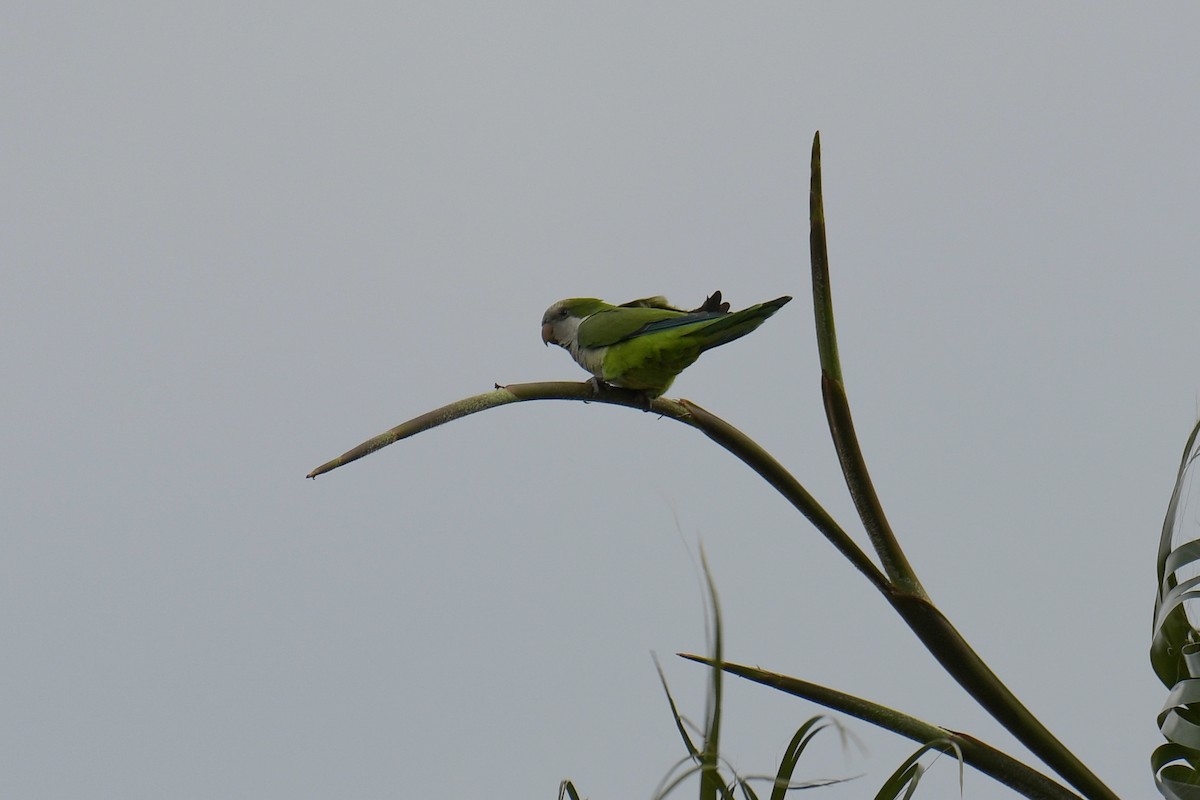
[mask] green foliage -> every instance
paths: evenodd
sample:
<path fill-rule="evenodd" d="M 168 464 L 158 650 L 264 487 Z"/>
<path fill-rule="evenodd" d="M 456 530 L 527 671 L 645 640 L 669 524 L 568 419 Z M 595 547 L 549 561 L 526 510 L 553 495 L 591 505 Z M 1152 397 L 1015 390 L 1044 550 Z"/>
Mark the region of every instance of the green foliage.
<path fill-rule="evenodd" d="M 938 739 L 924 745 L 903 762 L 891 775 L 875 796 L 875 800 L 895 800 L 902 796 L 904 800 L 908 800 L 913 796 L 926 769 L 920 762 L 920 758 L 930 751 L 941 753 L 953 750 L 958 758 L 960 794 L 964 784 L 963 766 L 965 762 L 962 751 L 957 743 L 950 739 Z"/>
<path fill-rule="evenodd" d="M 709 665 L 710 682 L 706 698 L 705 723 L 701 731 L 703 745 L 698 748 L 688 732 L 689 724 L 680 713 L 660 664 L 655 662 L 668 704 L 687 755 L 671 769 L 654 795 L 655 800 L 667 797 L 693 775 L 700 775 L 700 800 L 734 800 L 739 790 L 745 800 L 760 800 L 751 783 L 756 780 L 771 782 L 770 800 L 782 800 L 788 790 L 827 785 L 841 781 L 834 779 L 793 783 L 792 778 L 803 752 L 818 733 L 831 727 L 841 730 L 840 723 L 821 714 L 804 722 L 793 736 L 773 776 L 742 776 L 726 764 L 731 774 L 729 779 L 722 777 L 719 747 L 722 700 L 722 683 L 724 674 L 722 621 L 715 583 L 702 549 L 701 557 L 709 603 L 707 619 L 712 656 L 703 661 Z"/>
<path fill-rule="evenodd" d="M 1150 757 L 1157 787 L 1163 796 L 1172 800 L 1200 798 L 1200 634 L 1188 616 L 1188 604 L 1200 603 L 1200 529 L 1197 514 L 1200 508 L 1200 424 L 1196 424 L 1187 442 L 1161 534 L 1157 563 L 1159 580 L 1150 657 L 1154 671 L 1170 692 L 1157 720 L 1165 741 Z"/>

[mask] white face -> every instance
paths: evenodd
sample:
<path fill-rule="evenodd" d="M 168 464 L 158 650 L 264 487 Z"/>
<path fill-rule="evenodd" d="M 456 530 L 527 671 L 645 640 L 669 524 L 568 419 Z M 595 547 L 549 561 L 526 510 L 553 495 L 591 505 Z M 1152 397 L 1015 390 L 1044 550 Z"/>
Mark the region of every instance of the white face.
<path fill-rule="evenodd" d="M 568 307 L 568 301 L 560 301 L 548 309 L 542 320 L 542 336 L 544 343 L 548 344 L 552 342 L 567 350 L 575 361 L 598 378 L 602 378 L 603 363 L 607 348 L 581 349 L 578 343 L 578 333 L 581 325 L 587 317 L 576 316 L 577 312 Z"/>
<path fill-rule="evenodd" d="M 572 349 L 577 339 L 578 329 L 583 319 L 571 315 L 564 302 L 559 302 L 549 308 L 543 318 L 542 337 L 545 343 L 554 343 L 567 349 Z"/>

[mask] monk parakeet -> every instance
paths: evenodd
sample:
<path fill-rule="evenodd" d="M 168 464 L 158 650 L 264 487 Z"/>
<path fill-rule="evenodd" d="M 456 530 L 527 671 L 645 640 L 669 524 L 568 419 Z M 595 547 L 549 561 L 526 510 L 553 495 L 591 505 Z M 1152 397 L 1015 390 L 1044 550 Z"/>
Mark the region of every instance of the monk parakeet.
<path fill-rule="evenodd" d="M 596 388 L 602 383 L 643 392 L 651 399 L 664 393 L 679 373 L 697 360 L 704 351 L 740 338 L 754 330 L 792 298 L 785 296 L 732 313 L 718 291 L 697 309 L 686 311 L 671 307 L 663 297 L 646 298 L 615 306 L 593 298 L 572 298 L 557 302 L 547 310 L 542 320 L 542 337 L 545 344 L 554 343 L 568 350 L 577 363 L 593 374 Z"/>

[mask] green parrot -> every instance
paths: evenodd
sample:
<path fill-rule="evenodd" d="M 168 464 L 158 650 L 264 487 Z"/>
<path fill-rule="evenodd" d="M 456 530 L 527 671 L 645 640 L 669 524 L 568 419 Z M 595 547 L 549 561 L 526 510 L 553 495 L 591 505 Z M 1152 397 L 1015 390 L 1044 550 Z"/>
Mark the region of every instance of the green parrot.
<path fill-rule="evenodd" d="M 680 372 L 695 362 L 704 351 L 737 339 L 753 331 L 792 298 L 785 296 L 731 313 L 718 290 L 697 309 L 686 311 L 670 306 L 664 297 L 650 297 L 615 306 L 594 298 L 572 298 L 557 302 L 547 310 L 542 320 L 542 340 L 546 344 L 554 343 L 566 349 L 583 368 L 593 374 L 592 384 L 599 392 L 602 383 L 645 393 L 648 400 L 662 395 Z"/>

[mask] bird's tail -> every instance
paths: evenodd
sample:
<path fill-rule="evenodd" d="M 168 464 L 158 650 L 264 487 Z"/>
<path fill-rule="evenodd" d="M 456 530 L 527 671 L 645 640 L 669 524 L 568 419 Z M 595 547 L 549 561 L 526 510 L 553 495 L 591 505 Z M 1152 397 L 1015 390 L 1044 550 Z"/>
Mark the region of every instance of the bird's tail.
<path fill-rule="evenodd" d="M 752 332 L 767 319 L 793 298 L 789 296 L 783 296 L 776 299 L 745 308 L 741 310 L 718 317 L 709 324 L 701 326 L 687 335 L 702 338 L 701 351 L 725 344 Z"/>

